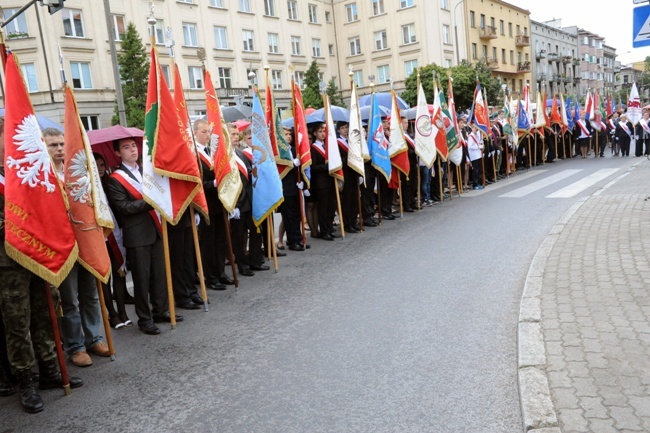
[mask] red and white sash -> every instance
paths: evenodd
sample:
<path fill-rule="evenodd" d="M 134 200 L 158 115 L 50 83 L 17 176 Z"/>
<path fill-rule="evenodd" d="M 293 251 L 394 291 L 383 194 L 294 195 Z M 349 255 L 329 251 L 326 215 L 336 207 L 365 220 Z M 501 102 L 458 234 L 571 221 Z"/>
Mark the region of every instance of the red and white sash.
<path fill-rule="evenodd" d="M 411 148 L 415 149 L 415 143 L 413 139 L 408 135 L 406 134 L 404 134 L 404 137 L 406 141 L 411 147 Z"/>
<path fill-rule="evenodd" d="M 253 152 L 251 148 L 247 147 L 242 152 L 248 159 L 251 164 L 253 163 Z"/>
<path fill-rule="evenodd" d="M 234 153 L 235 158 L 237 165 L 238 168 L 240 172 L 246 179 L 248 181 L 249 179 L 247 167 L 244 161 L 241 159 L 237 153 Z"/>
<path fill-rule="evenodd" d="M 586 126 L 583 122 L 582 120 L 578 120 L 577 123 L 577 124 L 580 128 L 582 132 L 586 137 L 579 137 L 582 138 L 587 138 L 591 135 L 590 134 Z"/>
<path fill-rule="evenodd" d="M 116 169 L 110 176 L 117 181 L 137 200 L 143 199 L 142 192 L 142 185 L 138 182 L 134 180 L 127 174 L 121 169 Z M 162 230 L 161 219 L 160 214 L 156 210 L 152 209 L 149 213 L 154 223 L 159 230 Z"/>
<path fill-rule="evenodd" d="M 212 170 L 214 169 L 214 158 L 206 154 L 204 148 L 202 149 L 198 149 L 198 153 L 199 157 L 203 162 L 205 164 Z"/>
<path fill-rule="evenodd" d="M 628 136 L 632 137 L 632 134 L 629 128 L 627 127 L 626 122 L 621 121 L 620 123 L 619 121 L 619 125 L 628 135 Z"/>
<path fill-rule="evenodd" d="M 650 127 L 647 122 L 643 119 L 642 118 L 639 122 L 639 123 L 643 129 L 647 134 L 650 134 Z"/>
<path fill-rule="evenodd" d="M 326 162 L 327 162 L 327 155 L 325 149 L 321 149 L 319 146 L 314 143 L 312 144 L 312 148 L 313 148 L 319 152 L 322 155 Z"/>
<path fill-rule="evenodd" d="M 337 141 L 338 144 L 340 148 L 346 152 L 348 152 L 348 145 L 347 140 L 346 140 L 342 138 L 338 138 Z"/>
<path fill-rule="evenodd" d="M 4 196 L 5 194 L 5 180 L 4 176 L 0 174 L 0 194 Z"/>

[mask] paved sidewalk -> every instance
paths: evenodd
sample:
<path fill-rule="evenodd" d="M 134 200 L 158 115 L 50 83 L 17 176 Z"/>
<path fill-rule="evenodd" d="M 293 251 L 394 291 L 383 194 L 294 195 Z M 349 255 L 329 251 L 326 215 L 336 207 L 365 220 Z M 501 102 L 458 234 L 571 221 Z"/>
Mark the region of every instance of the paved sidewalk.
<path fill-rule="evenodd" d="M 593 195 L 576 203 L 556 226 L 539 250 L 531 266 L 521 303 L 519 332 L 519 381 L 525 431 L 537 433 L 563 433 L 586 432 L 605 433 L 650 432 L 650 162 L 643 158 L 634 162 L 626 173 Z"/>

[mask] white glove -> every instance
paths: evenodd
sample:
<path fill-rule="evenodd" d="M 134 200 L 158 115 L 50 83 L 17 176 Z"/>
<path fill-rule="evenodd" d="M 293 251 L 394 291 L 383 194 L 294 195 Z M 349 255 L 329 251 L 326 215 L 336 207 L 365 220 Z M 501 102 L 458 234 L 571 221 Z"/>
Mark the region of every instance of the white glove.
<path fill-rule="evenodd" d="M 300 159 L 296 158 L 294 158 L 293 161 L 294 166 L 296 167 L 300 166 Z"/>
<path fill-rule="evenodd" d="M 214 183 L 214 187 L 217 188 L 217 181 L 215 178 Z"/>
<path fill-rule="evenodd" d="M 309 190 L 304 190 L 303 193 L 305 197 L 310 197 L 310 194 Z"/>
<path fill-rule="evenodd" d="M 235 208 L 232 213 L 228 213 L 230 214 L 228 215 L 229 219 L 234 219 L 239 220 L 241 215 L 240 214 L 240 210 L 237 208 Z"/>
<path fill-rule="evenodd" d="M 299 181 L 296 185 L 299 190 L 303 190 L 304 184 L 302 181 L 300 183 Z"/>
<path fill-rule="evenodd" d="M 359 180 L 358 178 L 359 185 L 363 185 L 364 183 L 364 179 L 363 177 L 359 177 Z"/>
<path fill-rule="evenodd" d="M 195 225 L 198 226 L 200 224 L 201 218 L 199 214 L 197 213 L 194 214 Z"/>

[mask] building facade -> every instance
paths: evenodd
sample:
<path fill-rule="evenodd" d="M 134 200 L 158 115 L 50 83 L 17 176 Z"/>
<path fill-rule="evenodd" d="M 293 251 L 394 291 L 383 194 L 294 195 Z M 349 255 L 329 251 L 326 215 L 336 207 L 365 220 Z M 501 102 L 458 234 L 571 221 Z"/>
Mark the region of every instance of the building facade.
<path fill-rule="evenodd" d="M 531 29 L 532 45 L 535 59 L 533 63 L 533 79 L 535 83 L 534 92 L 538 90 L 550 95 L 560 92 L 567 94 L 575 94 L 580 82 L 580 76 L 579 72 L 580 60 L 578 52 L 577 36 L 562 29 L 557 25 L 559 20 L 546 23 L 531 21 Z"/>

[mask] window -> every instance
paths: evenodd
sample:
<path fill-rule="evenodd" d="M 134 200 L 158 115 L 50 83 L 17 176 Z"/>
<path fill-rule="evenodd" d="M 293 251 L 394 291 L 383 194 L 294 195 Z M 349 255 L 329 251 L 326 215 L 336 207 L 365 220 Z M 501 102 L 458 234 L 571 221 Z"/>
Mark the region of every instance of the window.
<path fill-rule="evenodd" d="M 163 76 L 167 85 L 167 86 L 171 91 L 173 82 L 171 79 L 171 75 L 170 66 L 168 65 L 161 65 Z"/>
<path fill-rule="evenodd" d="M 477 59 L 477 45 L 476 43 L 472 43 L 471 48 L 472 59 Z"/>
<path fill-rule="evenodd" d="M 486 18 L 484 14 L 481 14 L 480 17 L 480 28 L 485 28 L 486 24 L 485 18 Z"/>
<path fill-rule="evenodd" d="M 250 0 L 239 0 L 239 10 L 240 12 L 251 13 L 251 5 Z"/>
<path fill-rule="evenodd" d="M 64 32 L 65 36 L 73 37 L 77 37 L 81 38 L 84 37 L 84 29 L 82 19 L 82 14 L 81 10 L 70 9 L 64 8 L 61 13 L 63 18 Z"/>
<path fill-rule="evenodd" d="M 501 62 L 504 64 L 506 64 L 507 60 L 506 59 L 506 49 L 502 49 L 501 52 L 502 55 L 500 56 L 502 57 Z"/>
<path fill-rule="evenodd" d="M 304 84 L 304 72 L 302 71 L 296 71 L 295 76 L 295 83 L 301 88 L 303 88 Z"/>
<path fill-rule="evenodd" d="M 272 85 L 274 90 L 280 90 L 283 88 L 282 81 L 282 71 L 280 70 L 272 70 L 271 73 L 272 81 Z"/>
<path fill-rule="evenodd" d="M 377 67 L 377 71 L 378 81 L 379 84 L 384 83 L 389 83 L 390 81 L 390 70 L 389 65 L 383 65 Z"/>
<path fill-rule="evenodd" d="M 348 39 L 350 48 L 350 55 L 352 56 L 361 54 L 360 42 L 360 38 L 359 37 L 356 37 Z"/>
<path fill-rule="evenodd" d="M 524 26 L 523 29 L 523 35 L 527 35 L 528 33 L 527 34 L 528 30 L 527 27 Z"/>
<path fill-rule="evenodd" d="M 70 62 L 72 81 L 74 89 L 92 89 L 92 81 L 90 69 L 90 63 L 82 62 Z"/>
<path fill-rule="evenodd" d="M 28 92 L 32 93 L 38 91 L 38 82 L 35 69 L 35 65 L 32 63 L 21 64 L 21 70 L 27 86 Z"/>
<path fill-rule="evenodd" d="M 112 27 L 113 37 L 115 41 L 122 41 L 126 31 L 125 28 L 124 16 L 118 15 L 112 15 Z"/>
<path fill-rule="evenodd" d="M 449 10 L 449 0 L 441 0 L 441 7 L 442 9 Z"/>
<path fill-rule="evenodd" d="M 409 24 L 402 27 L 403 44 L 408 44 L 415 43 L 416 41 L 415 28 L 414 24 Z"/>
<path fill-rule="evenodd" d="M 291 37 L 292 55 L 302 55 L 301 44 L 301 37 L 297 36 L 293 36 Z"/>
<path fill-rule="evenodd" d="M 164 24 L 163 20 L 157 20 L 155 26 L 155 40 L 156 44 L 164 44 L 165 42 L 165 33 Z"/>
<path fill-rule="evenodd" d="M 276 16 L 275 7 L 275 0 L 264 0 L 265 15 L 270 16 Z"/>
<path fill-rule="evenodd" d="M 372 4 L 372 8 L 373 14 L 374 16 L 379 15 L 384 13 L 384 0 L 371 0 Z"/>
<path fill-rule="evenodd" d="M 443 25 L 443 29 L 442 27 L 443 33 L 443 43 L 446 44 L 451 44 L 450 33 L 450 26 L 448 25 Z"/>
<path fill-rule="evenodd" d="M 387 34 L 385 30 L 381 30 L 383 31 L 376 32 L 374 33 L 375 49 L 378 50 L 382 50 L 387 48 Z"/>
<path fill-rule="evenodd" d="M 298 12 L 297 1 L 295 0 L 288 0 L 288 15 L 290 20 L 298 20 Z"/>
<path fill-rule="evenodd" d="M 418 63 L 417 59 L 416 60 L 412 60 L 408 61 L 405 62 L 405 71 L 406 75 L 404 76 L 408 77 L 410 76 L 412 72 L 416 70 L 418 66 Z"/>
<path fill-rule="evenodd" d="M 7 35 L 12 38 L 23 37 L 27 37 L 28 35 L 27 26 L 26 21 L 25 14 L 21 14 L 15 19 L 6 26 L 7 31 Z M 3 9 L 4 20 L 6 20 L 19 10 L 16 8 L 10 8 L 6 9 Z"/>
<path fill-rule="evenodd" d="M 227 35 L 225 27 L 221 27 L 215 26 L 214 29 L 215 44 L 217 49 L 228 49 Z"/>
<path fill-rule="evenodd" d="M 482 45 L 482 57 L 483 59 L 487 59 L 487 52 L 488 48 L 487 45 Z"/>
<path fill-rule="evenodd" d="M 268 47 L 269 53 L 279 53 L 279 37 L 277 33 L 268 33 Z"/>
<path fill-rule="evenodd" d="M 190 89 L 204 89 L 203 80 L 203 75 L 201 67 L 189 66 L 188 69 L 190 85 Z"/>
<path fill-rule="evenodd" d="M 313 57 L 321 57 L 321 43 L 320 39 L 312 39 L 312 53 Z"/>
<path fill-rule="evenodd" d="M 99 117 L 96 115 L 80 115 L 80 119 L 86 131 L 100 129 L 99 122 Z"/>
<path fill-rule="evenodd" d="M 516 25 L 516 35 L 520 35 L 521 34 L 521 30 L 520 25 Z"/>
<path fill-rule="evenodd" d="M 492 47 L 492 59 L 490 60 L 497 60 L 498 58 L 497 53 L 497 49 L 496 47 Z"/>
<path fill-rule="evenodd" d="M 500 20 L 500 33 L 501 35 L 505 35 L 505 25 L 504 20 Z"/>
<path fill-rule="evenodd" d="M 219 83 L 221 88 L 232 88 L 231 68 L 229 68 L 219 67 L 218 69 Z"/>
<path fill-rule="evenodd" d="M 358 19 L 357 7 L 356 3 L 351 3 L 347 5 L 346 6 L 346 14 L 347 22 L 351 22 L 359 20 Z"/>
<path fill-rule="evenodd" d="M 326 23 L 331 23 L 331 15 L 329 11 L 326 11 L 325 14 L 325 19 Z"/>
<path fill-rule="evenodd" d="M 328 47 L 329 55 L 332 56 L 334 55 L 334 46 L 333 44 L 329 44 Z"/>
<path fill-rule="evenodd" d="M 517 62 L 520 63 L 522 62 L 522 53 L 518 51 L 517 54 Z"/>
<path fill-rule="evenodd" d="M 218 8 L 224 8 L 223 0 L 210 0 L 210 6 Z"/>
<path fill-rule="evenodd" d="M 363 71 L 361 70 L 355 70 L 357 71 L 353 71 L 353 81 L 357 86 L 358 87 L 363 87 L 364 83 L 363 78 Z"/>
<path fill-rule="evenodd" d="M 253 32 L 254 31 L 246 30 L 242 30 L 243 48 L 244 51 L 254 51 Z"/>
<path fill-rule="evenodd" d="M 400 8 L 405 8 L 413 6 L 413 0 L 400 0 Z"/>
<path fill-rule="evenodd" d="M 508 27 L 509 37 L 513 37 L 512 24 L 510 21 L 508 24 Z"/>
<path fill-rule="evenodd" d="M 452 60 L 450 59 L 444 59 L 444 67 L 447 68 L 451 68 L 452 66 Z"/>
<path fill-rule="evenodd" d="M 309 22 L 312 23 L 318 23 L 317 10 L 317 5 L 311 4 L 308 5 L 309 17 Z"/>
<path fill-rule="evenodd" d="M 183 23 L 182 26 L 183 27 L 184 45 L 194 47 L 198 46 L 196 24 L 188 23 Z"/>
<path fill-rule="evenodd" d="M 469 15 L 470 27 L 474 28 L 476 27 L 475 22 L 475 13 L 474 11 L 470 11 Z"/>
<path fill-rule="evenodd" d="M 190 0 L 178 0 L 180 2 L 187 3 L 191 3 L 194 1 Z"/>
<path fill-rule="evenodd" d="M 510 64 L 513 65 L 514 65 L 514 51 L 512 50 L 510 50 Z"/>

